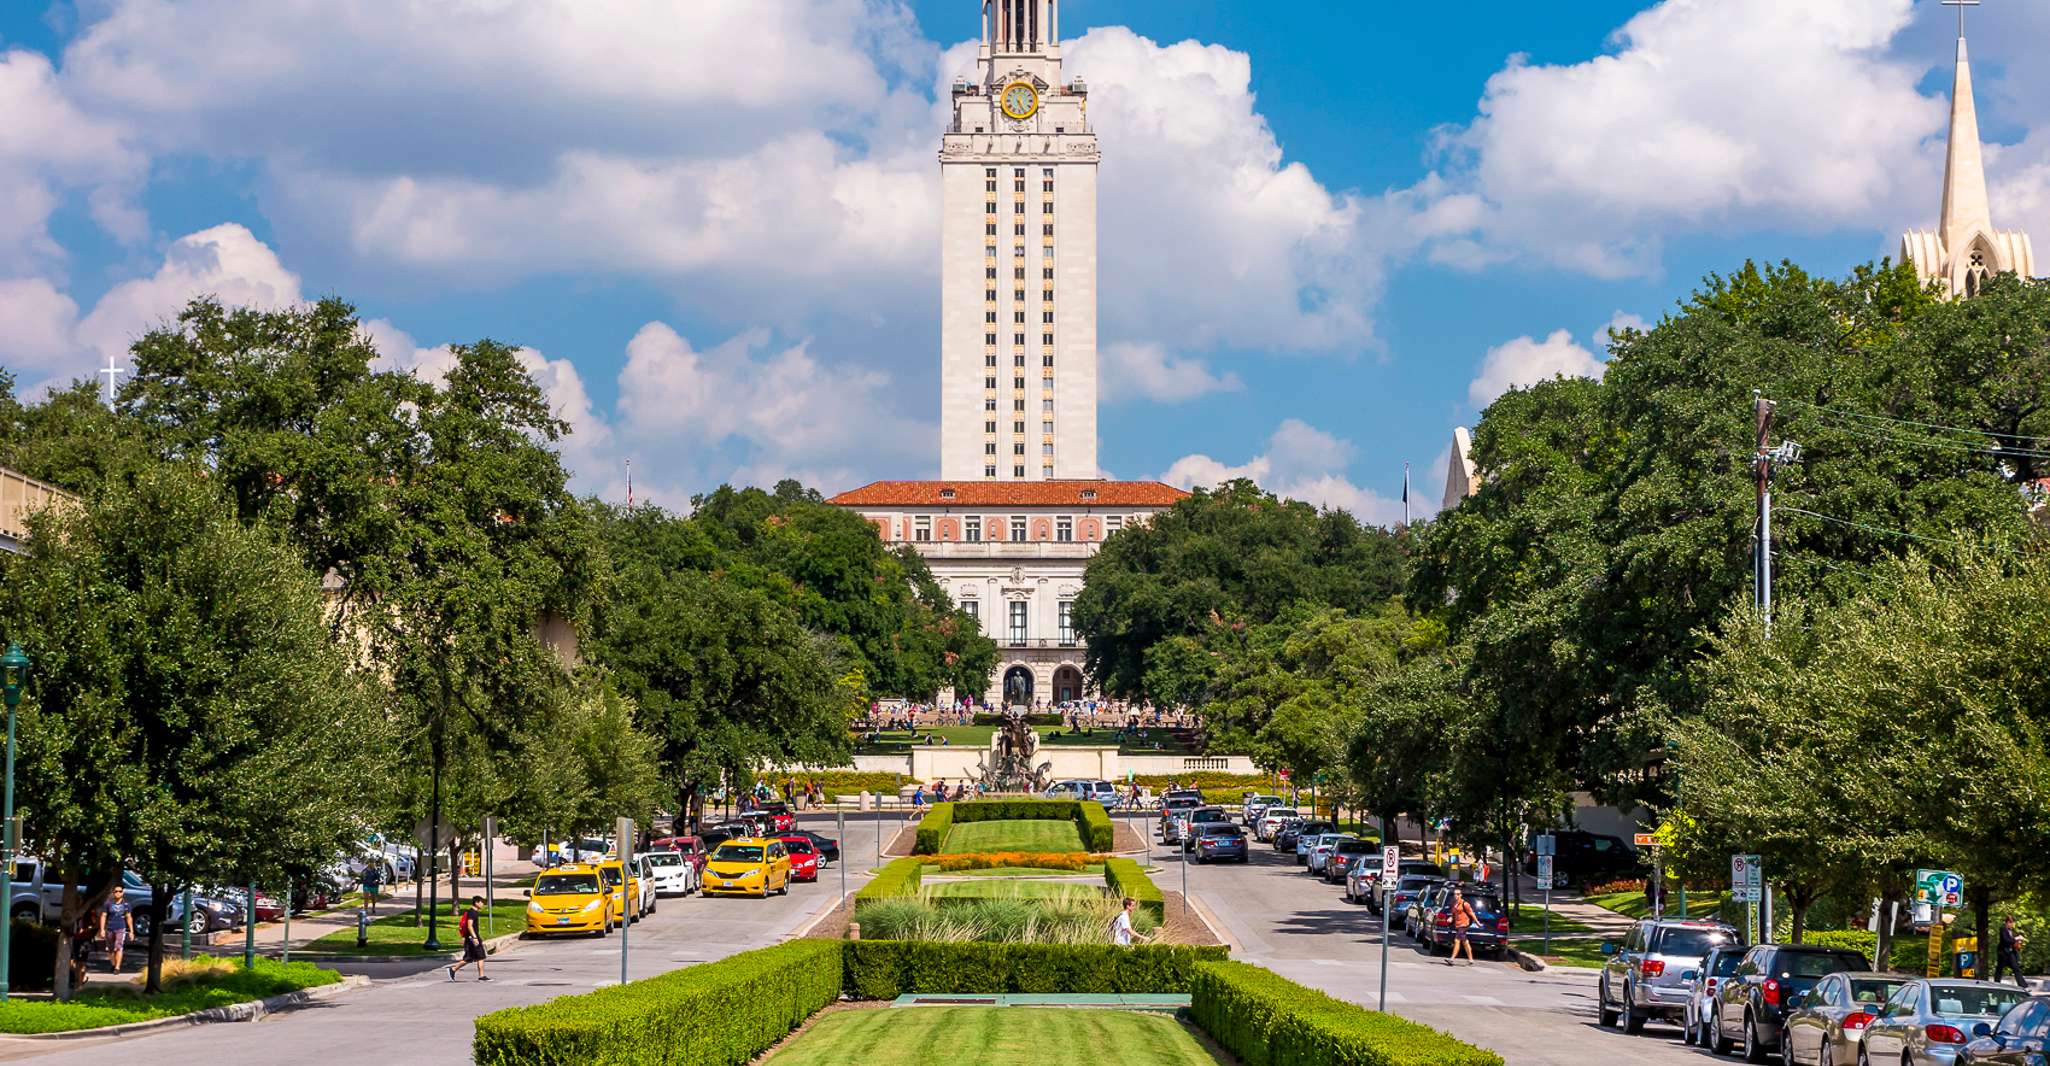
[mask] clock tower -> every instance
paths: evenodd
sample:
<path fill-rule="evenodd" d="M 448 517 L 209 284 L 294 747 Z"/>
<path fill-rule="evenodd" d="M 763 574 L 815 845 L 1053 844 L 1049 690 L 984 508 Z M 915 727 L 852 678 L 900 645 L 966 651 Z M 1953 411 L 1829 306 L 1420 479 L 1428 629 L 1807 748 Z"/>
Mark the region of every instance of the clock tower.
<path fill-rule="evenodd" d="M 952 116 L 940 149 L 942 180 L 941 477 L 947 480 L 1009 481 L 1096 478 L 1097 169 L 1100 155 L 1087 115 L 1087 86 L 1063 78 L 1058 32 L 1059 0 L 981 0 L 983 33 L 974 74 L 958 76 L 952 87 Z"/>

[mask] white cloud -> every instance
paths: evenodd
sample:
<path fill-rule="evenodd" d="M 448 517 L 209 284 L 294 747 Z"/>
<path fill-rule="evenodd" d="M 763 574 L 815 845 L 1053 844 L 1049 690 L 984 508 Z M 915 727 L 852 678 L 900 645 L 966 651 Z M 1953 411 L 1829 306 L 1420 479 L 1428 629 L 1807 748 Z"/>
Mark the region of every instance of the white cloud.
<path fill-rule="evenodd" d="M 159 268 L 154 274 L 120 283 L 103 295 L 77 328 L 78 340 L 101 359 L 124 356 L 131 344 L 149 330 L 172 321 L 195 296 L 211 295 L 230 307 L 276 308 L 301 303 L 299 276 L 285 268 L 273 250 L 240 224 L 226 223 L 182 237 L 170 245 Z"/>
<path fill-rule="evenodd" d="M 1483 240 L 1608 277 L 1655 271 L 1664 234 L 1729 228 L 1891 226 L 1933 211 L 1938 159 L 1928 139 L 1942 132 L 1944 100 L 1916 91 L 1926 66 L 1890 57 L 1887 47 L 1912 18 L 1912 0 L 1721 0 L 1715 3 L 1669 0 L 1634 16 L 1614 34 L 1615 52 L 1568 65 L 1536 65 L 1519 56 L 1489 80 L 1473 122 L 1444 134 L 1458 184 L 1486 200 Z"/>
<path fill-rule="evenodd" d="M 1468 388 L 1468 402 L 1477 409 L 1484 408 L 1509 389 L 1528 386 L 1557 377 L 1600 377 L 1604 369 L 1602 361 L 1576 341 L 1569 330 L 1559 328 L 1542 340 L 1522 336 L 1490 349 L 1486 354 L 1479 372 Z"/>
<path fill-rule="evenodd" d="M 0 364 L 17 374 L 49 374 L 75 362 L 78 350 L 73 334 L 78 312 L 76 304 L 45 278 L 0 279 Z M 29 384 L 24 379 L 16 384 Z"/>
<path fill-rule="evenodd" d="M 1100 363 L 1102 378 L 1101 395 L 1106 403 L 1117 403 L 1136 398 L 1143 398 L 1163 403 L 1179 403 L 1212 393 L 1241 390 L 1243 384 L 1235 373 L 1215 374 L 1202 359 L 1173 356 L 1160 344 L 1115 343 L 1102 347 Z"/>
<path fill-rule="evenodd" d="M 1203 454 L 1190 454 L 1175 461 L 1158 479 L 1183 488 L 1212 487 L 1235 478 L 1250 478 L 1268 491 L 1323 507 L 1347 510 L 1363 522 L 1384 525 L 1398 524 L 1404 515 L 1402 503 L 1356 485 L 1343 473 L 1357 449 L 1347 441 L 1297 419 L 1285 419 L 1270 436 L 1262 453 L 1236 466 Z M 1422 516 L 1432 509 L 1424 505 L 1430 494 L 1412 486 L 1415 513 Z"/>
<path fill-rule="evenodd" d="M 128 144 L 122 125 L 81 110 L 67 95 L 49 59 L 36 51 L 10 50 L 0 54 L 0 153 L 0 263 L 25 265 L 40 260 L 51 264 L 65 257 L 48 232 L 48 220 L 71 188 L 85 190 L 94 220 L 118 237 L 131 240 L 141 236 L 143 222 L 131 200 L 144 170 L 144 157 Z"/>

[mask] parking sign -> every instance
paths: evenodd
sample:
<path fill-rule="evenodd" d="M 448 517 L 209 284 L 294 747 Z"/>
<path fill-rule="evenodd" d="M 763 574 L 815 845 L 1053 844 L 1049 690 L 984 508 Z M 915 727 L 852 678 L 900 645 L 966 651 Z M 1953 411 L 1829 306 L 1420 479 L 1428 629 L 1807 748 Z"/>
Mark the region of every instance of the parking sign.
<path fill-rule="evenodd" d="M 1733 854 L 1731 858 L 1731 900 L 1735 902 L 1758 902 L 1762 895 L 1762 870 L 1761 857 L 1756 855 Z"/>
<path fill-rule="evenodd" d="M 1536 857 L 1536 877 L 1539 885 L 1545 888 L 1548 893 L 1554 882 L 1554 856 L 1550 854 L 1541 854 Z"/>
<path fill-rule="evenodd" d="M 1398 879 L 1400 856 L 1400 849 L 1396 846 L 1385 846 L 1382 850 L 1381 872 L 1380 877 L 1383 884 L 1392 886 Z"/>

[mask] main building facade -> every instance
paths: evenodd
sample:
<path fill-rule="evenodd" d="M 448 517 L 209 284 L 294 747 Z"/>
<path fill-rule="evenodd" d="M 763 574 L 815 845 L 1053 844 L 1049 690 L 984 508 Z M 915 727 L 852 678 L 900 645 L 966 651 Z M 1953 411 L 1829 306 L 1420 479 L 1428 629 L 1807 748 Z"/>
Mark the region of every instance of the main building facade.
<path fill-rule="evenodd" d="M 1063 77 L 1058 32 L 1059 0 L 981 0 L 983 33 L 975 70 L 954 80 L 951 117 L 939 150 L 941 181 L 940 481 L 881 481 L 841 494 L 830 501 L 867 516 L 887 544 L 908 544 L 920 552 L 951 596 L 1000 645 L 1002 662 L 987 692 L 957 694 L 991 706 L 1058 704 L 1092 693 L 1070 614 L 1088 560 L 1107 538 L 1171 505 L 1187 493 L 1161 483 L 1103 481 L 1097 466 L 1097 140 L 1087 121 L 1087 85 Z"/>

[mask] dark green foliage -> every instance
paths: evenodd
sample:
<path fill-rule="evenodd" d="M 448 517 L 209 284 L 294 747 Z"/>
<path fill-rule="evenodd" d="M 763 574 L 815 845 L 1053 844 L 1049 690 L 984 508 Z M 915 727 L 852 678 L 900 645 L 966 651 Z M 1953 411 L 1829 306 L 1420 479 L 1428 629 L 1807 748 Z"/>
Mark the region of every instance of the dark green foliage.
<path fill-rule="evenodd" d="M 948 943 L 863 940 L 846 942 L 846 989 L 850 998 L 887 1001 L 903 994 L 1017 993 L 1188 993 L 1197 962 L 1226 958 L 1224 947 Z"/>
<path fill-rule="evenodd" d="M 25 919 L 12 919 L 9 968 L 10 989 L 15 992 L 49 990 L 53 984 L 58 938 L 58 929 Z"/>
<path fill-rule="evenodd" d="M 1189 703 L 1188 694 L 1149 670 L 1153 649 L 1172 638 L 1201 636 L 1220 620 L 1228 625 L 1270 623 L 1294 605 L 1307 604 L 1363 612 L 1389 599 L 1402 586 L 1403 560 L 1394 534 L 1361 525 L 1346 511 L 1320 511 L 1303 502 L 1279 500 L 1242 479 L 1213 490 L 1200 490 L 1142 525 L 1121 531 L 1090 561 L 1074 610 L 1075 626 L 1087 646 L 1087 671 L 1111 696 Z"/>
<path fill-rule="evenodd" d="M 1107 852 L 1114 848 L 1114 824 L 1101 804 L 1093 801 L 1034 799 L 998 799 L 934 804 L 917 825 L 914 855 L 939 854 L 951 829 L 957 824 L 994 821 L 1068 820 L 1075 822 L 1088 851 Z"/>
<path fill-rule="evenodd" d="M 1131 898 L 1136 901 L 1140 910 L 1150 913 L 1156 921 L 1165 921 L 1165 904 L 1163 894 L 1137 861 L 1113 856 L 1105 859 L 1105 878 L 1108 888 L 1114 896 Z"/>
<path fill-rule="evenodd" d="M 855 893 L 856 902 L 918 895 L 926 862 L 915 856 L 893 860 L 876 872 L 872 880 Z"/>
<path fill-rule="evenodd" d="M 826 940 L 799 940 L 596 991 L 484 1015 L 476 1020 L 472 1058 L 480 1066 L 739 1066 L 752 1060 L 818 1010 L 838 999 L 842 988 L 841 942 Z"/>
<path fill-rule="evenodd" d="M 1194 1023 L 1247 1066 L 1501 1066 L 1503 1058 L 1423 1025 L 1346 1002 L 1288 980 L 1268 970 L 1243 963 L 1216 960 L 1196 966 L 1191 985 L 1191 1017 Z"/>

